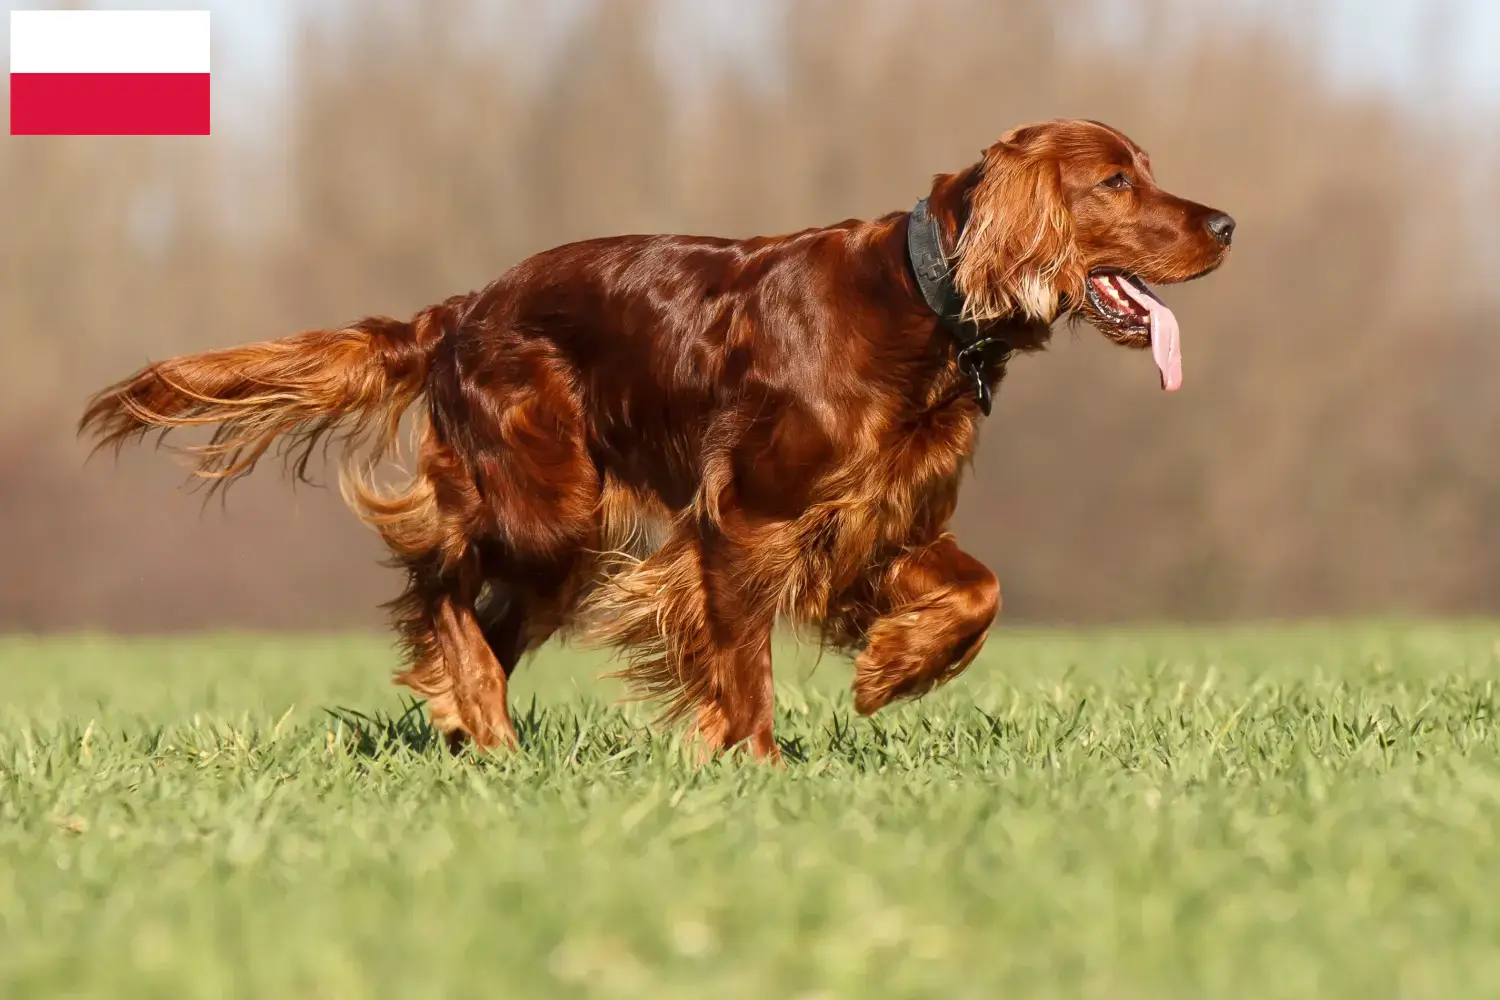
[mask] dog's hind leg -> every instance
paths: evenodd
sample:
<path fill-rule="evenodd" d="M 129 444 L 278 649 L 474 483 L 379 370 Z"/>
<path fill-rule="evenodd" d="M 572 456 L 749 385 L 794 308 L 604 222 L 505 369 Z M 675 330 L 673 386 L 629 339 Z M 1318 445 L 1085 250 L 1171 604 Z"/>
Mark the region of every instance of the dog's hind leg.
<path fill-rule="evenodd" d="M 434 420 L 422 445 L 422 470 L 418 486 L 389 513 L 379 503 L 363 505 L 410 577 L 407 590 L 393 609 L 410 654 L 411 667 L 397 678 L 427 699 L 433 723 L 450 734 L 450 745 L 461 744 L 466 733 L 481 748 L 517 742 L 506 702 L 508 679 L 523 653 L 550 635 L 548 608 L 596 533 L 600 475 L 586 449 L 584 429 L 564 379 L 550 378 L 544 370 L 485 372 L 483 392 L 454 366 L 436 368 L 429 385 Z M 487 580 L 492 593 L 480 601 Z"/>
<path fill-rule="evenodd" d="M 411 573 L 407 593 L 395 604 L 397 625 L 411 654 L 412 666 L 396 679 L 426 698 L 433 724 L 447 734 L 450 749 L 458 750 L 469 736 L 480 748 L 517 745 L 517 735 L 508 708 L 508 682 L 523 656 L 540 645 L 566 624 L 574 575 L 569 571 L 572 561 L 562 560 L 551 567 L 532 565 L 526 573 L 509 564 L 503 577 L 494 575 L 484 559 L 477 557 L 463 559 L 457 572 L 434 574 L 419 569 Z"/>
<path fill-rule="evenodd" d="M 412 663 L 395 679 L 426 699 L 433 725 L 445 734 L 451 749 L 458 749 L 469 738 L 480 748 L 517 745 L 517 737 L 507 706 L 508 675 L 486 639 L 475 606 L 481 583 L 475 560 L 469 559 L 454 573 L 430 573 L 422 566 L 411 570 L 407 590 L 394 605 L 396 625 L 408 649 Z"/>
<path fill-rule="evenodd" d="M 426 700 L 431 720 L 455 748 L 471 737 L 480 748 L 516 744 L 516 734 L 506 706 L 507 676 L 485 638 L 476 607 L 484 583 L 483 568 L 477 543 L 485 536 L 486 511 L 475 482 L 453 452 L 428 428 L 421 443 L 419 473 L 404 491 L 391 495 L 360 481 L 346 481 L 346 495 L 363 520 L 379 533 L 397 564 L 406 570 L 407 588 L 388 607 L 409 662 L 395 679 Z"/>

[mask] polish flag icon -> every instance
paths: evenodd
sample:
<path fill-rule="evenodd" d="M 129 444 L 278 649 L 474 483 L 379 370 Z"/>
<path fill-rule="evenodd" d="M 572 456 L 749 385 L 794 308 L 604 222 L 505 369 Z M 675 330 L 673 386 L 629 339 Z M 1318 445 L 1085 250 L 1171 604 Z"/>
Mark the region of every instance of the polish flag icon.
<path fill-rule="evenodd" d="M 10 12 L 10 134 L 15 135 L 206 135 L 210 132 L 210 16 L 205 11 L 85 10 L 34 10 Z"/>

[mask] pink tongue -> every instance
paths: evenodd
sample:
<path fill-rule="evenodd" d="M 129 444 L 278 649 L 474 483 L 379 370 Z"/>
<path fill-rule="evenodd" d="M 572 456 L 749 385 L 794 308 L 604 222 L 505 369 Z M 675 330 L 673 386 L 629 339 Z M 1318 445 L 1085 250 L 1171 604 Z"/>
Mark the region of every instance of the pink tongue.
<path fill-rule="evenodd" d="M 1174 391 L 1182 386 L 1182 366 L 1179 325 L 1174 313 L 1160 300 L 1140 290 L 1132 282 L 1123 280 L 1118 283 L 1132 299 L 1148 311 L 1150 318 L 1150 331 L 1152 354 L 1161 374 L 1163 390 Z"/>

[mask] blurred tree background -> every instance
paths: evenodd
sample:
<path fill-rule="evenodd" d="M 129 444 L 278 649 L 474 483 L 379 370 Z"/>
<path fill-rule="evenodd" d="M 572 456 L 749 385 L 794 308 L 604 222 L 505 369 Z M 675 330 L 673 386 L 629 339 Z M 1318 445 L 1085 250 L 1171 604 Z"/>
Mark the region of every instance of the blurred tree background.
<path fill-rule="evenodd" d="M 370 624 L 398 582 L 332 490 L 292 492 L 270 468 L 206 510 L 169 459 L 142 451 L 88 464 L 72 430 L 86 394 L 152 358 L 335 325 L 370 313 L 408 314 L 453 292 L 480 287 L 527 254 L 567 240 L 618 232 L 771 233 L 909 207 L 937 172 L 959 168 L 1011 125 L 1058 116 L 1098 117 L 1121 128 L 1149 149 L 1164 187 L 1230 211 L 1241 225 L 1230 265 L 1209 280 L 1165 291 L 1184 324 L 1188 388 L 1173 398 L 1160 393 L 1149 358 L 1111 347 L 1086 327 L 1059 329 L 1052 352 L 1013 364 L 964 494 L 957 532 L 1002 577 L 1010 620 L 1220 619 L 1368 614 L 1482 614 L 1500 612 L 1500 339 L 1498 114 L 1412 105 L 1330 84 L 1310 33 L 1224 5 L 1148 0 L 816 0 L 755 4 L 754 32 L 730 59 L 707 49 L 667 0 L 573 0 L 565 5 L 471 0 L 304 0 L 281 89 L 228 121 L 218 68 L 213 139 L 6 139 L 0 147 L 0 322 L 6 351 L 0 379 L 0 628 L 153 630 L 218 626 L 333 627 Z"/>

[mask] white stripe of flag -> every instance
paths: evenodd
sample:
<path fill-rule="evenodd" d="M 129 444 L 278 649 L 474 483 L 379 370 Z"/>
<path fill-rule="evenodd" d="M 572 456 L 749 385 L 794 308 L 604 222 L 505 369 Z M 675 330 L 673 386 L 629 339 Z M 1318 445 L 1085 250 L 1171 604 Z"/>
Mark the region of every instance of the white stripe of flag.
<path fill-rule="evenodd" d="M 210 16 L 208 11 L 41 10 L 11 12 L 10 73 L 210 73 Z"/>

